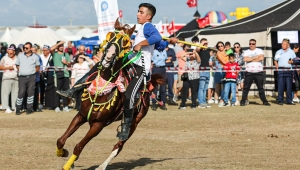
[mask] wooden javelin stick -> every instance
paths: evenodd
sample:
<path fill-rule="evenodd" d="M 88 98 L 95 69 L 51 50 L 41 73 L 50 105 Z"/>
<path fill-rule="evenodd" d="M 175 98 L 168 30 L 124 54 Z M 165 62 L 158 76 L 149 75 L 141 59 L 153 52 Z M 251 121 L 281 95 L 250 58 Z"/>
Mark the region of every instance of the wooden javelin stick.
<path fill-rule="evenodd" d="M 189 45 L 198 47 L 206 49 L 208 49 L 212 50 L 217 51 L 217 49 L 209 47 L 198 45 L 200 44 L 196 44 L 184 41 L 179 40 L 178 43 L 181 43 Z M 163 37 L 162 38 L 162 39 L 167 40 L 169 40 L 171 38 Z"/>

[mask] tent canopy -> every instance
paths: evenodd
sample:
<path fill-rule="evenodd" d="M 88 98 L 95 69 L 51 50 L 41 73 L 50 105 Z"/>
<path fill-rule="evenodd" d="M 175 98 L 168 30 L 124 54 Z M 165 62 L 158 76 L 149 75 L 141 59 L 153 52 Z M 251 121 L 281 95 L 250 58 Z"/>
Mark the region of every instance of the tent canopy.
<path fill-rule="evenodd" d="M 0 40 L 0 42 L 8 42 L 11 38 L 12 40 L 12 35 L 10 33 L 9 28 L 6 28 L 6 30 L 4 34 L 2 36 Z"/>
<path fill-rule="evenodd" d="M 281 30 L 288 31 L 300 31 L 300 7 L 299 10 L 294 13 L 294 15 L 293 15 L 288 19 L 282 23 L 276 26 L 272 27 L 269 28 L 269 31 L 283 31 Z"/>
<path fill-rule="evenodd" d="M 199 30 L 198 21 L 197 23 L 196 19 L 194 19 L 188 23 L 182 28 L 175 33 L 176 37 L 188 38 L 194 36 L 197 32 Z M 173 37 L 174 35 L 175 34 L 171 35 Z"/>
<path fill-rule="evenodd" d="M 16 37 L 8 41 L 8 44 L 14 44 L 18 45 L 19 44 L 23 44 L 27 42 L 35 43 L 41 46 L 46 45 L 44 44 L 51 46 L 55 44 L 56 44 L 56 42 L 60 40 L 64 40 L 65 42 L 65 39 L 59 35 L 49 28 L 31 28 L 27 27 Z"/>

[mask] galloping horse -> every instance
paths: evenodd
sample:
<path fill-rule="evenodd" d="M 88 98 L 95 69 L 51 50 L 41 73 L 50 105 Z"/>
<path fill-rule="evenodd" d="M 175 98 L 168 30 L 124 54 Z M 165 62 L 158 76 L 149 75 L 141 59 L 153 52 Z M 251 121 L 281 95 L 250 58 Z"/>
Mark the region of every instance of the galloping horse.
<path fill-rule="evenodd" d="M 130 81 L 130 77 L 134 76 L 134 69 L 131 65 L 132 59 L 131 60 L 123 58 L 124 54 L 128 52 L 130 47 L 130 38 L 136 27 L 131 28 L 127 25 L 121 26 L 117 19 L 115 26 L 116 31 L 108 33 L 104 42 L 101 46 L 104 54 L 101 61 L 99 63 L 99 70 L 89 77 L 95 78 L 90 86 L 84 89 L 84 93 L 82 95 L 82 100 L 81 107 L 77 114 L 73 119 L 66 131 L 57 141 L 57 149 L 56 154 L 60 157 L 68 157 L 68 151 L 63 148 L 68 137 L 69 137 L 82 125 L 88 121 L 90 128 L 85 136 L 74 148 L 73 154 L 62 168 L 64 170 L 69 170 L 79 156 L 86 144 L 93 138 L 98 135 L 105 126 L 107 126 L 113 122 L 122 119 L 124 97 L 124 93 L 126 85 Z M 145 90 L 139 92 L 140 99 L 135 108 L 134 117 L 130 129 L 130 133 L 129 138 L 134 132 L 138 124 L 147 114 L 150 102 L 150 91 Z M 96 169 L 100 170 L 104 170 L 110 161 L 120 153 L 127 140 L 117 142 L 114 146 L 111 154 L 103 164 Z M 162 76 L 153 74 L 150 82 L 153 87 L 163 83 Z"/>

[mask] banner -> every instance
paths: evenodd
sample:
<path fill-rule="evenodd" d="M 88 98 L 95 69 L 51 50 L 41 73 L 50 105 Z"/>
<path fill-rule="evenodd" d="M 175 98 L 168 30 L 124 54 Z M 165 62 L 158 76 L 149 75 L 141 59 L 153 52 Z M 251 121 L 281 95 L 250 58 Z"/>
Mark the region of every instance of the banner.
<path fill-rule="evenodd" d="M 116 20 L 119 16 L 119 13 L 117 0 L 94 0 L 94 3 L 97 16 L 98 24 L 98 34 L 100 42 L 101 42 L 106 39 L 106 34 L 111 31 L 115 31 L 114 26 Z"/>

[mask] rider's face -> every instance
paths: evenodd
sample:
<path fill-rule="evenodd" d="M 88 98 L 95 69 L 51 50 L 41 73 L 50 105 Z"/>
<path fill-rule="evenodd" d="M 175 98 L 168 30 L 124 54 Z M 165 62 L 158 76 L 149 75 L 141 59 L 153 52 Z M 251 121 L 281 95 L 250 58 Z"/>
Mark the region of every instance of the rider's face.
<path fill-rule="evenodd" d="M 139 24 L 143 24 L 149 21 L 151 21 L 151 17 L 152 17 L 149 10 L 147 9 L 149 8 L 144 7 L 140 7 L 137 14 L 137 21 Z"/>

